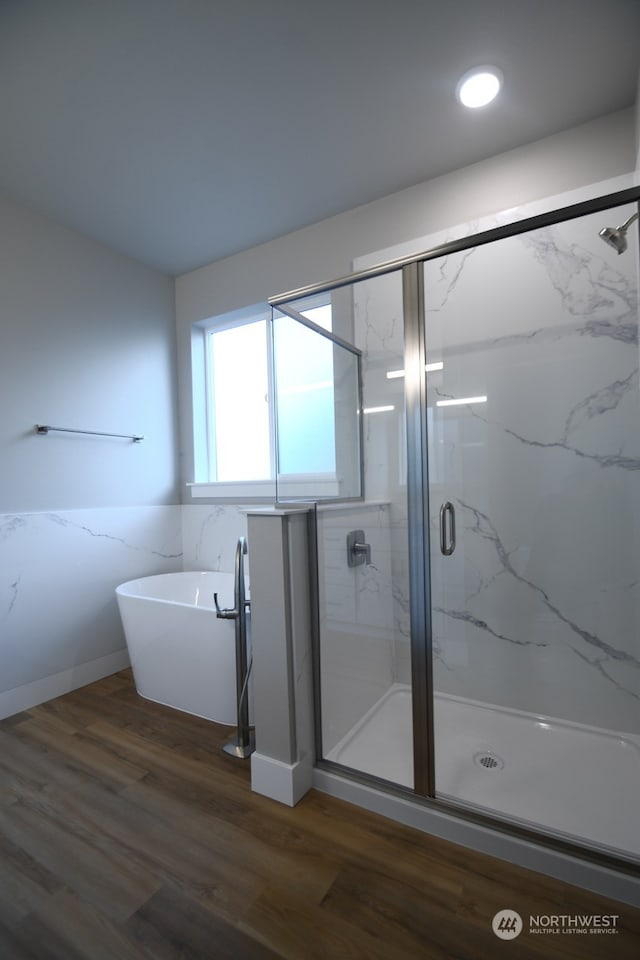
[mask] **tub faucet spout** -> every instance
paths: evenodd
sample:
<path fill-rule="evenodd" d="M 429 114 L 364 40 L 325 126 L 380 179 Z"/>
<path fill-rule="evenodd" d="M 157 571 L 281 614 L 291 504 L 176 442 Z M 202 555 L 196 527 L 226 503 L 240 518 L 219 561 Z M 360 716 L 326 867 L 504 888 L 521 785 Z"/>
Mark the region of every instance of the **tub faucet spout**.
<path fill-rule="evenodd" d="M 238 611 L 233 608 L 220 608 L 218 600 L 218 593 L 214 591 L 214 603 L 216 611 L 216 615 L 218 619 L 237 619 L 238 615 Z"/>

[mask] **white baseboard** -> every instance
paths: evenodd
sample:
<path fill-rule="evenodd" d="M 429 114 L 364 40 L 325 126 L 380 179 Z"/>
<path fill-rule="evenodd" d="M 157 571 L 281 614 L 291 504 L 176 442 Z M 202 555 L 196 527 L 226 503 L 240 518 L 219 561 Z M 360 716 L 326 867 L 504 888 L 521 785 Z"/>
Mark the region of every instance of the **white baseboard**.
<path fill-rule="evenodd" d="M 116 652 L 60 672 L 0 693 L 0 719 L 8 717 L 110 675 L 128 667 L 130 663 L 127 650 L 123 649 Z"/>
<path fill-rule="evenodd" d="M 294 806 L 310 789 L 312 781 L 312 768 L 307 762 L 297 762 L 293 764 L 288 764 L 270 757 L 255 752 L 251 758 L 251 786 L 253 791 L 290 806 Z"/>

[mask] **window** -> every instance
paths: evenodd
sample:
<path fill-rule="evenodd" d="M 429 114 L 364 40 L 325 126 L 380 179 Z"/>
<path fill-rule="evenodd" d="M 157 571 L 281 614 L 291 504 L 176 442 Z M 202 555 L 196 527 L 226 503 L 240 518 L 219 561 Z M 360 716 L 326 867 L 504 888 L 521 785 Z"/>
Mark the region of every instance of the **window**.
<path fill-rule="evenodd" d="M 298 493 L 312 477 L 334 486 L 324 488 L 326 495 L 334 495 L 336 468 L 334 385 L 334 343 L 289 317 L 280 317 L 275 323 L 273 342 L 269 315 L 259 309 L 226 316 L 215 321 L 195 326 L 192 339 L 195 469 L 192 497 L 265 498 L 274 499 L 276 492 L 276 462 L 281 476 L 296 477 Z M 308 320 L 330 332 L 332 324 L 332 304 L 315 301 L 300 311 Z M 277 407 L 278 437 L 276 450 L 275 427 Z"/>
<path fill-rule="evenodd" d="M 267 321 L 263 319 L 223 329 L 213 328 L 207 332 L 206 352 L 208 411 L 208 431 L 210 479 L 220 482 L 268 480 L 273 476 L 269 394 L 269 354 Z"/>

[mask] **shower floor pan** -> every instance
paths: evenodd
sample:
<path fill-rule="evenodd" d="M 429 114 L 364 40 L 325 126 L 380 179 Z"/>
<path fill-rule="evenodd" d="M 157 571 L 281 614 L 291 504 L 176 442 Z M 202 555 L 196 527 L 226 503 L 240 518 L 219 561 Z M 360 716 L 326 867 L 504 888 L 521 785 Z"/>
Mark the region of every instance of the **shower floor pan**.
<path fill-rule="evenodd" d="M 434 698 L 436 752 L 435 757 L 437 796 L 450 799 L 556 833 L 626 855 L 640 856 L 640 738 L 491 706 L 437 693 Z M 413 785 L 410 687 L 396 683 L 326 757 L 360 771 L 409 787 Z"/>

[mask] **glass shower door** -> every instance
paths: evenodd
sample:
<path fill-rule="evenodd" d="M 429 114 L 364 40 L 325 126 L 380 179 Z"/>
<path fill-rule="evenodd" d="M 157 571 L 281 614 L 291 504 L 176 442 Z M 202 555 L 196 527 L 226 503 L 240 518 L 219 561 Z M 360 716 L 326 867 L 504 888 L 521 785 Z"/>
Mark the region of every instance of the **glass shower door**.
<path fill-rule="evenodd" d="M 627 252 L 620 257 L 597 236 L 603 225 L 623 222 L 638 208 L 626 205 L 436 258 L 424 264 L 432 643 L 436 794 L 460 804 L 627 857 L 640 858 L 640 396 L 638 386 L 638 232 L 629 230 Z"/>

